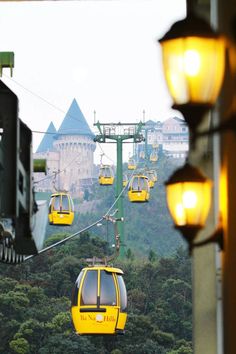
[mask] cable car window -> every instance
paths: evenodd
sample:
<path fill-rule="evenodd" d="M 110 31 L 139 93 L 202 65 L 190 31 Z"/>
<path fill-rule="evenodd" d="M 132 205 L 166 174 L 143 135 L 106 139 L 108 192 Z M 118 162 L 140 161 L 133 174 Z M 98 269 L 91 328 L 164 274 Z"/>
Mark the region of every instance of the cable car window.
<path fill-rule="evenodd" d="M 84 271 L 81 271 L 77 279 L 75 285 L 78 287 L 76 288 L 80 288 L 81 281 L 84 273 Z"/>
<path fill-rule="evenodd" d="M 109 168 L 105 168 L 104 173 L 104 177 L 109 177 L 107 178 L 111 177 L 111 173 Z"/>
<path fill-rule="evenodd" d="M 143 191 L 144 187 L 144 180 L 145 179 L 141 178 L 139 180 L 139 185 L 140 189 L 142 189 Z"/>
<path fill-rule="evenodd" d="M 69 210 L 69 200 L 67 196 L 68 195 L 62 195 L 62 210 Z"/>
<path fill-rule="evenodd" d="M 81 282 L 84 272 L 82 271 L 81 271 L 75 283 L 75 285 L 72 291 L 72 306 L 77 306 L 78 304 L 78 294 Z"/>
<path fill-rule="evenodd" d="M 139 190 L 139 185 L 138 181 L 139 179 L 138 178 L 134 178 L 132 182 L 132 189 L 135 190 Z"/>
<path fill-rule="evenodd" d="M 70 197 L 71 211 L 74 212 L 74 203 L 72 198 Z"/>
<path fill-rule="evenodd" d="M 58 195 L 54 197 L 54 202 L 53 209 L 57 211 L 60 211 L 60 195 Z"/>
<path fill-rule="evenodd" d="M 100 295 L 100 304 L 103 305 L 116 305 L 116 291 L 113 274 L 102 270 L 100 274 L 101 274 L 101 278 L 100 280 L 101 284 Z"/>
<path fill-rule="evenodd" d="M 121 312 L 126 312 L 127 306 L 127 294 L 125 284 L 122 276 L 117 274 L 117 276 L 120 292 L 120 302 Z"/>
<path fill-rule="evenodd" d="M 147 180 L 144 178 L 140 178 L 140 189 L 145 190 L 147 190 Z"/>
<path fill-rule="evenodd" d="M 85 278 L 83 284 L 81 296 L 81 305 L 96 305 L 97 303 L 97 271 L 93 270 L 88 270 L 85 276 Z"/>
<path fill-rule="evenodd" d="M 53 203 L 54 198 L 51 197 L 49 203 L 49 213 L 51 213 L 52 201 Z"/>

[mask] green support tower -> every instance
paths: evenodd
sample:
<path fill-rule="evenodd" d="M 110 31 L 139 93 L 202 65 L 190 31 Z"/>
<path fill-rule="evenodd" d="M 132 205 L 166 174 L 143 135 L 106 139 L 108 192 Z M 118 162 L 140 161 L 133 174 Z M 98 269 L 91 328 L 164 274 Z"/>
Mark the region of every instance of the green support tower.
<path fill-rule="evenodd" d="M 118 221 L 117 222 L 118 231 L 120 238 L 120 257 L 124 259 L 125 253 L 124 226 L 123 219 L 124 221 L 123 195 L 122 193 L 123 187 L 123 166 L 122 149 L 124 141 L 132 143 L 138 143 L 145 140 L 141 132 L 142 128 L 145 124 L 143 122 L 135 123 L 119 123 L 115 124 L 111 123 L 102 123 L 98 122 L 93 124 L 98 128 L 99 133 L 94 139 L 95 142 L 104 143 L 108 143 L 115 142 L 117 145 L 117 159 L 116 182 L 116 196 L 115 196 L 117 200 L 116 207 L 118 211 L 117 216 Z"/>

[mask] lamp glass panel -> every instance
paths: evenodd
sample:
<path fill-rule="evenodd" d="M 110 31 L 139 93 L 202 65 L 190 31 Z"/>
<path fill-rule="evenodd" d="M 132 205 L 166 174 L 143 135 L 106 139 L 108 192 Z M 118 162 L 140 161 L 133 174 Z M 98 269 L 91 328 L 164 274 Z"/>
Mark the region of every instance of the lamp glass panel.
<path fill-rule="evenodd" d="M 183 37 L 162 42 L 163 63 L 165 75 L 168 87 L 173 99 L 176 104 L 195 103 L 200 103 L 213 104 L 216 100 L 223 80 L 225 63 L 225 47 L 223 39 L 220 38 L 216 39 L 197 37 Z"/>
<path fill-rule="evenodd" d="M 176 226 L 183 226 L 187 225 L 192 226 L 204 226 L 207 217 L 209 212 L 211 201 L 211 182 L 208 180 L 204 182 L 185 182 L 167 185 L 167 202 L 170 213 L 173 219 Z"/>

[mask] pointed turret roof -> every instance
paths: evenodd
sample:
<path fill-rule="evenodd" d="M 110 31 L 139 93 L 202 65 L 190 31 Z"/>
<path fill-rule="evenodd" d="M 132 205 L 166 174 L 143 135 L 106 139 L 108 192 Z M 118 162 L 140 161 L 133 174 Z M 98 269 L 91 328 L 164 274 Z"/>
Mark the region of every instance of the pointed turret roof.
<path fill-rule="evenodd" d="M 59 126 L 58 134 L 61 135 L 85 135 L 93 137 L 94 135 L 90 129 L 88 124 L 76 100 L 74 99 L 60 127 Z"/>
<path fill-rule="evenodd" d="M 56 129 L 53 123 L 54 122 L 51 122 L 46 132 L 41 141 L 41 142 L 38 147 L 36 153 L 40 153 L 49 151 L 53 151 L 53 142 L 56 136 Z"/>

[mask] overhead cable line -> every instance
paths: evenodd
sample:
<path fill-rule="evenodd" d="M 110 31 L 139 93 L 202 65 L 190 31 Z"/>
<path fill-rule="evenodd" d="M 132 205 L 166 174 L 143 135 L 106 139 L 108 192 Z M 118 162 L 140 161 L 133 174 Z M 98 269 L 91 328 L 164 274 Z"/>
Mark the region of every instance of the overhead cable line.
<path fill-rule="evenodd" d="M 59 241 L 43 249 L 36 254 L 25 257 L 25 261 L 30 259 L 49 250 L 61 244 L 62 244 L 78 235 L 88 230 L 96 225 L 102 221 L 103 221 L 104 218 L 102 217 L 90 225 L 65 238 L 65 239 Z"/>
<path fill-rule="evenodd" d="M 63 169 L 53 172 L 52 174 L 38 181 L 35 181 L 32 183 L 37 184 L 48 179 L 56 177 L 58 175 L 66 170 L 78 157 L 79 156 L 75 156 Z"/>
<path fill-rule="evenodd" d="M 104 216 L 99 219 L 88 226 L 65 238 L 43 249 L 36 254 L 28 256 L 24 258 L 24 261 L 31 259 L 38 255 L 48 251 L 49 250 L 68 241 L 82 233 L 88 230 L 93 227 L 99 223 L 101 223 L 105 218 L 107 221 L 107 216 L 109 216 L 110 211 L 111 211 L 126 189 L 135 171 L 133 171 L 127 184 L 122 190 L 115 200 L 114 202 L 104 215 Z M 114 215 L 116 212 L 116 211 L 112 214 Z"/>
<path fill-rule="evenodd" d="M 44 98 L 40 95 L 27 88 L 23 85 L 11 77 L 7 75 L 3 74 L 4 77 L 10 80 L 19 86 L 32 95 L 37 98 L 41 100 L 45 103 L 49 105 L 56 110 L 64 114 L 67 114 L 67 112 L 62 109 L 49 101 L 48 100 Z M 73 116 L 74 115 L 69 114 L 69 118 L 70 117 L 75 120 L 78 121 L 77 117 Z M 42 133 L 44 132 L 38 131 L 32 131 L 38 133 Z M 54 133 L 54 135 L 56 134 L 58 133 Z M 51 134 L 53 133 L 48 133 Z M 45 133 L 47 133 L 46 131 Z"/>

